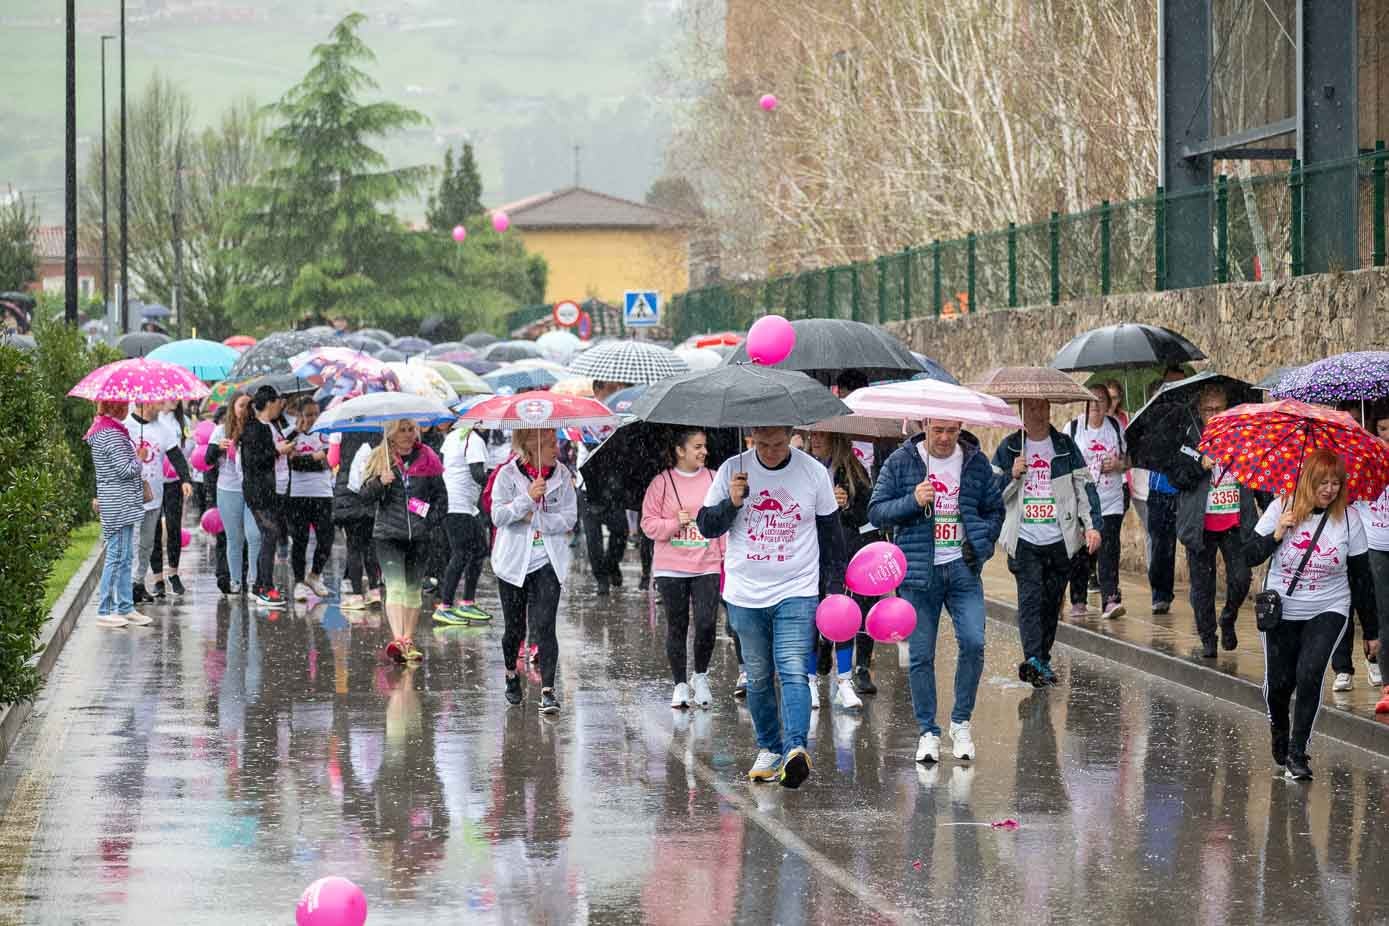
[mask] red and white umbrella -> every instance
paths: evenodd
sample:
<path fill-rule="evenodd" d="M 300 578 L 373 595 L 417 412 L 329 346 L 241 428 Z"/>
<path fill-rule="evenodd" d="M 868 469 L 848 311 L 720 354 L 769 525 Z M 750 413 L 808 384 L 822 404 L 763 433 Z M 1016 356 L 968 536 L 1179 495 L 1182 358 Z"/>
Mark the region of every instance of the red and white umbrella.
<path fill-rule="evenodd" d="M 475 422 L 475 426 L 487 429 L 511 429 L 578 428 L 616 426 L 621 419 L 602 403 L 592 398 L 568 395 L 542 390 L 534 390 L 508 396 L 495 396 L 475 404 L 460 416 L 460 420 Z"/>
<path fill-rule="evenodd" d="M 843 400 L 856 416 L 914 421 L 930 419 L 957 420 L 976 426 L 1014 429 L 1022 427 L 1022 422 L 1006 401 L 965 387 L 927 379 L 891 383 L 857 389 Z"/>
<path fill-rule="evenodd" d="M 133 358 L 107 364 L 91 372 L 69 391 L 68 395 L 93 401 L 121 401 L 143 404 L 174 400 L 195 400 L 207 397 L 211 390 L 192 373 L 179 365 L 146 358 Z"/>

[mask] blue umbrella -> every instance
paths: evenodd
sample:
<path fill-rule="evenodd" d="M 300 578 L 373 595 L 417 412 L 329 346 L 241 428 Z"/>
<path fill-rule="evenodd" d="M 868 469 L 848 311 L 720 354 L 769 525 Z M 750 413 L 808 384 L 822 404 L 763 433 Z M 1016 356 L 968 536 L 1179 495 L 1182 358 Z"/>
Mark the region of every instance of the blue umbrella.
<path fill-rule="evenodd" d="M 237 351 L 220 343 L 201 339 L 187 339 L 162 344 L 147 355 L 148 359 L 158 360 L 175 364 L 187 369 L 200 379 L 207 381 L 218 381 L 226 378 L 231 368 L 241 356 Z"/>
<path fill-rule="evenodd" d="M 487 374 L 482 377 L 499 395 L 505 390 L 510 390 L 514 393 L 537 389 L 545 389 L 558 382 L 558 378 L 552 373 L 542 368 L 514 368 L 498 370 Z"/>
<path fill-rule="evenodd" d="M 644 383 L 626 388 L 610 396 L 605 403 L 614 412 L 620 414 L 628 413 L 632 405 L 645 391 L 647 387 Z"/>
<path fill-rule="evenodd" d="M 938 362 L 923 354 L 913 351 L 912 355 L 925 372 L 914 375 L 911 379 L 932 379 L 954 385 L 960 385 L 958 379 L 944 369 Z"/>
<path fill-rule="evenodd" d="M 455 420 L 457 416 L 435 397 L 399 392 L 379 392 L 353 398 L 325 411 L 315 423 L 312 432 L 382 431 L 386 422 L 408 418 L 425 427 Z"/>
<path fill-rule="evenodd" d="M 172 314 L 171 310 L 161 304 L 154 303 L 144 305 L 140 312 L 142 318 L 165 318 Z"/>

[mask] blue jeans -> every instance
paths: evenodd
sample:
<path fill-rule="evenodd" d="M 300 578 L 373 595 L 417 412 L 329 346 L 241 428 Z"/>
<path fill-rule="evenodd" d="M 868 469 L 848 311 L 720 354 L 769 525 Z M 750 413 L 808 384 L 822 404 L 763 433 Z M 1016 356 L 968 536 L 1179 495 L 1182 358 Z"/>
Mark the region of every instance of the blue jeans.
<path fill-rule="evenodd" d="M 129 523 L 107 538 L 103 567 L 99 583 L 98 595 L 99 599 L 98 616 L 115 614 L 125 615 L 133 612 L 132 566 L 135 553 L 135 532 L 138 525 Z"/>
<path fill-rule="evenodd" d="M 918 622 L 909 640 L 909 678 L 914 712 L 922 734 L 941 734 L 936 719 L 935 657 L 939 624 L 942 606 L 948 609 L 953 622 L 958 652 L 951 722 L 962 723 L 970 720 L 984 663 L 985 613 L 981 581 L 962 560 L 934 567 L 931 585 L 925 589 L 902 586 L 897 593 L 915 608 Z"/>
<path fill-rule="evenodd" d="M 806 746 L 810 717 L 809 689 L 806 674 L 806 655 L 811 649 L 815 633 L 814 616 L 818 601 L 815 596 L 789 598 L 765 608 L 744 608 L 725 602 L 730 621 L 741 643 L 744 666 L 748 676 L 747 699 L 759 747 L 782 755 L 794 748 Z M 780 706 L 772 676 L 774 672 L 781 679 Z"/>
<path fill-rule="evenodd" d="M 258 574 L 257 563 L 261 547 L 261 535 L 250 507 L 246 504 L 242 493 L 218 488 L 217 493 L 217 507 L 223 521 L 227 544 L 227 558 L 232 582 L 240 584 L 243 572 L 243 543 L 249 556 L 246 565 L 248 587 L 255 588 Z"/>

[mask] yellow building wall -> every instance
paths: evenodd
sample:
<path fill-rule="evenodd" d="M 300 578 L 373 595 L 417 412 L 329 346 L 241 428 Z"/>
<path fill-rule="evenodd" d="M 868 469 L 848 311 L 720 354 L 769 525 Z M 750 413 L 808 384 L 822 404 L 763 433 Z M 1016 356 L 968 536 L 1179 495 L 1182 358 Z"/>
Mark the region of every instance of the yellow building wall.
<path fill-rule="evenodd" d="M 545 300 L 551 304 L 563 298 L 581 301 L 591 297 L 620 306 L 626 290 L 657 290 L 664 306 L 672 296 L 689 288 L 688 234 L 680 229 L 538 229 L 521 231 L 524 247 L 545 257 L 549 268 Z"/>

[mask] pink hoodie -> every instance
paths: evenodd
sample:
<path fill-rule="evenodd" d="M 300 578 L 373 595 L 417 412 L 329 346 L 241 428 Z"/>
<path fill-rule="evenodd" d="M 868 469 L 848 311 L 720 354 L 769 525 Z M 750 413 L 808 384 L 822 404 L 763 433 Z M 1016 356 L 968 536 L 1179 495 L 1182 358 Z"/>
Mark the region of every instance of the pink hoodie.
<path fill-rule="evenodd" d="M 713 481 L 713 474 L 707 469 L 701 469 L 698 473 L 687 476 L 671 469 L 660 473 L 648 487 L 643 500 L 641 522 L 641 530 L 655 541 L 653 564 L 653 573 L 676 572 L 696 575 L 720 572 L 725 550 L 725 539 L 721 537 L 709 540 L 702 536 L 693 522 L 681 529 L 677 513 L 683 509 L 693 518 L 697 513 Z"/>

